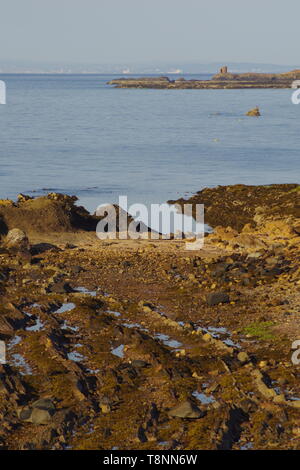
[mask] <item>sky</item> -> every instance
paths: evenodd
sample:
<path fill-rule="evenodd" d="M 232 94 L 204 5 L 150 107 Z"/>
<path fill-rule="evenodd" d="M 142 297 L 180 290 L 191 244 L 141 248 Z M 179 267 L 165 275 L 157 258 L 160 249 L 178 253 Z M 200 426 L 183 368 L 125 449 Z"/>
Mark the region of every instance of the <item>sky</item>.
<path fill-rule="evenodd" d="M 1 9 L 0 22 L 0 60 L 68 63 L 107 64 L 121 63 L 196 62 L 202 63 L 219 62 L 245 62 L 287 64 L 297 64 L 299 57 L 298 32 L 300 16 L 300 4 L 298 0 L 203 0 L 0 0 Z"/>

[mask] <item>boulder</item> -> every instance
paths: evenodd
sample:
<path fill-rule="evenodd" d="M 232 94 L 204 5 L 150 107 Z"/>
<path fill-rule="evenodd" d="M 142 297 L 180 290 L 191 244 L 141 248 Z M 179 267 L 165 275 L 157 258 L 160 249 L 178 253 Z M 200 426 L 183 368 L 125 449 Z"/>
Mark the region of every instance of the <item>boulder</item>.
<path fill-rule="evenodd" d="M 74 292 L 74 289 L 70 286 L 71 285 L 63 280 L 60 281 L 57 281 L 49 284 L 45 289 L 45 292 L 48 293 L 54 293 L 58 294 L 69 293 Z"/>
<path fill-rule="evenodd" d="M 29 422 L 33 424 L 41 425 L 45 425 L 49 423 L 52 419 L 53 415 L 57 412 L 54 404 L 52 400 L 47 398 L 43 398 L 38 400 L 37 400 L 30 405 L 32 406 L 27 406 L 18 410 L 18 416 L 22 421 Z"/>
<path fill-rule="evenodd" d="M 10 254 L 17 256 L 25 262 L 31 262 L 30 244 L 26 233 L 19 229 L 15 228 L 8 232 L 3 244 L 3 249 Z"/>
<path fill-rule="evenodd" d="M 7 249 L 13 251 L 29 251 L 29 241 L 27 236 L 25 232 L 17 228 L 13 228 L 15 229 L 10 230 L 7 235 L 5 239 L 4 246 Z"/>
<path fill-rule="evenodd" d="M 201 418 L 206 414 L 195 405 L 188 400 L 185 400 L 169 410 L 168 415 L 171 417 L 177 418 L 181 418 L 196 419 Z"/>
<path fill-rule="evenodd" d="M 49 411 L 42 409 L 36 408 L 32 410 L 30 418 L 27 420 L 29 421 L 33 424 L 42 425 L 48 424 L 51 420 L 51 415 L 49 412 Z"/>
<path fill-rule="evenodd" d="M 213 292 L 208 294 L 207 299 L 207 304 L 210 306 L 214 306 L 220 304 L 229 303 L 230 301 L 230 299 L 227 293 L 221 291 L 219 292 Z"/>

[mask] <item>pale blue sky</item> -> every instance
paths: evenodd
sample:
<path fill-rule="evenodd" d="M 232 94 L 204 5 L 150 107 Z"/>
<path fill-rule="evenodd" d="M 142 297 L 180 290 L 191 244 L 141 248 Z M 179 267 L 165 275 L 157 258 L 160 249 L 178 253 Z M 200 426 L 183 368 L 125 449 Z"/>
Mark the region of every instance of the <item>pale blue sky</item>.
<path fill-rule="evenodd" d="M 83 63 L 170 62 L 180 61 L 205 63 L 210 62 L 253 62 L 287 64 L 297 64 L 299 57 L 299 46 L 298 35 L 300 15 L 300 4 L 299 0 L 112 0 L 1 0 L 0 33 L 1 52 L 0 59 Z"/>

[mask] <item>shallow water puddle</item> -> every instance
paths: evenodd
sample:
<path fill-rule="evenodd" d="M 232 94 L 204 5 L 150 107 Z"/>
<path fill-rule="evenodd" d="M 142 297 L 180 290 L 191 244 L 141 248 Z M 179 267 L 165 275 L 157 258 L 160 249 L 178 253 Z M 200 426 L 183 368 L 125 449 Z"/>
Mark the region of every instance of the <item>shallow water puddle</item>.
<path fill-rule="evenodd" d="M 53 312 L 56 314 L 60 314 L 68 312 L 76 308 L 76 305 L 73 303 L 63 303 L 61 307 Z"/>
<path fill-rule="evenodd" d="M 212 337 L 220 340 L 225 344 L 228 346 L 233 347 L 240 349 L 241 347 L 239 343 L 236 343 L 230 338 L 232 334 L 227 328 L 223 327 L 216 327 L 211 326 L 207 327 L 198 327 L 198 331 L 201 330 L 206 333 L 209 333 Z"/>
<path fill-rule="evenodd" d="M 231 333 L 224 327 L 210 327 L 212 326 L 208 327 L 207 329 L 209 332 L 213 332 L 218 333 L 231 335 Z"/>
<path fill-rule="evenodd" d="M 175 349 L 178 348 L 182 347 L 182 343 L 181 343 L 178 341 L 170 338 L 168 335 L 162 334 L 159 333 L 154 336 L 157 340 L 158 339 L 164 343 L 165 345 Z"/>
<path fill-rule="evenodd" d="M 253 448 L 253 444 L 254 443 L 250 442 L 248 443 L 247 443 L 241 446 L 240 449 L 241 450 L 249 450 Z"/>
<path fill-rule="evenodd" d="M 145 332 L 149 332 L 149 330 L 141 325 L 142 324 L 137 323 L 133 323 L 125 322 L 121 324 L 123 325 L 121 326 L 123 326 L 130 329 L 134 328 L 138 328 L 141 331 Z"/>
<path fill-rule="evenodd" d="M 164 343 L 164 345 L 171 347 L 171 348 L 176 350 L 181 347 L 182 347 L 182 343 L 176 340 L 172 339 L 167 335 L 160 333 L 154 334 L 154 338 Z M 132 322 L 127 319 L 123 319 L 125 320 L 122 324 L 124 327 L 132 329 L 133 328 L 137 328 L 141 331 L 149 333 L 149 329 L 136 322 Z M 109 310 L 105 312 L 113 314 L 118 317 L 121 316 L 121 312 L 109 311 Z M 163 313 L 159 312 L 161 316 L 163 316 L 167 318 Z"/>
<path fill-rule="evenodd" d="M 77 332 L 79 329 L 79 327 L 75 326 L 74 327 L 70 325 L 69 324 L 66 319 L 65 321 L 64 319 L 64 322 L 62 326 L 61 325 L 61 329 L 69 330 L 72 331 Z"/>
<path fill-rule="evenodd" d="M 159 444 L 157 445 L 161 446 L 166 447 L 164 446 L 168 446 L 171 444 L 167 441 L 161 441 L 157 443 Z"/>
<path fill-rule="evenodd" d="M 76 293 L 81 293 L 86 294 L 91 296 L 95 296 L 97 295 L 97 291 L 93 291 L 89 290 L 84 287 L 77 287 L 75 291 L 75 293 L 78 292 Z"/>
<path fill-rule="evenodd" d="M 300 398 L 295 396 L 291 396 L 287 390 L 286 392 L 287 396 L 287 400 L 294 401 L 300 401 Z"/>
<path fill-rule="evenodd" d="M 93 369 L 87 368 L 86 371 L 91 374 L 96 374 L 100 372 L 100 369 Z"/>
<path fill-rule="evenodd" d="M 223 327 L 212 327 L 214 326 L 204 327 L 198 326 L 196 331 L 201 331 L 205 333 L 208 333 L 213 337 L 222 341 L 228 346 L 232 347 L 241 348 L 241 346 L 237 343 L 233 342 L 230 338 L 231 334 L 232 334 L 227 328 Z M 177 321 L 177 323 L 180 327 L 184 328 L 186 324 L 186 322 L 182 321 Z M 168 318 L 168 316 L 164 313 L 161 311 L 156 312 L 158 313 L 163 317 Z M 176 346 L 174 347 L 179 347 L 183 345 L 181 343 L 180 346 Z M 228 338 L 224 339 L 225 335 Z M 169 345 L 170 344 L 164 343 L 165 344 Z M 173 347 L 175 346 L 170 346 Z"/>
<path fill-rule="evenodd" d="M 67 353 L 67 355 L 68 359 L 74 362 L 81 362 L 85 360 L 87 358 L 81 354 L 77 351 L 73 351 L 69 353 Z"/>
<path fill-rule="evenodd" d="M 214 397 L 206 395 L 206 394 L 196 391 L 195 390 L 192 394 L 193 396 L 203 404 L 207 404 L 206 405 L 216 402 L 215 401 Z"/>
<path fill-rule="evenodd" d="M 111 350 L 111 353 L 116 356 L 120 358 L 124 358 L 124 349 L 125 345 L 123 344 L 122 344 L 121 345 Z"/>
<path fill-rule="evenodd" d="M 32 375 L 32 372 L 31 368 L 27 363 L 24 357 L 20 354 L 13 354 L 10 363 L 11 365 L 21 369 L 20 371 L 21 375 Z"/>
<path fill-rule="evenodd" d="M 39 319 L 41 318 L 37 317 L 36 323 L 33 325 L 25 328 L 26 331 L 41 331 L 44 327 L 44 323 Z"/>
<path fill-rule="evenodd" d="M 228 346 L 233 347 L 240 349 L 241 347 L 239 343 L 236 343 L 231 340 L 231 339 L 227 339 L 222 341 Z"/>
<path fill-rule="evenodd" d="M 105 313 L 111 314 L 115 316 L 116 317 L 120 317 L 121 315 L 121 313 L 117 311 L 109 310 L 108 309 Z"/>
<path fill-rule="evenodd" d="M 67 354 L 68 359 L 74 362 L 78 362 L 77 363 L 85 361 L 87 358 L 83 355 L 77 351 L 75 350 L 72 351 L 68 353 Z M 78 343 L 74 345 L 74 348 L 81 348 L 84 346 L 80 343 Z"/>
<path fill-rule="evenodd" d="M 20 336 L 16 335 L 8 344 L 7 348 L 8 350 L 12 349 L 12 348 L 20 343 L 22 339 Z"/>

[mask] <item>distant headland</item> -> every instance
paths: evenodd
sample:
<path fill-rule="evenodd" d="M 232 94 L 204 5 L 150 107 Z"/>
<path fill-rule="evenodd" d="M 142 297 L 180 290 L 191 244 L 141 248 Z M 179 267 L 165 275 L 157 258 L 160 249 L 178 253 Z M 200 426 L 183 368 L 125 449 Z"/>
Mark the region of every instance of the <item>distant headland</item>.
<path fill-rule="evenodd" d="M 226 89 L 259 88 L 291 88 L 294 81 L 300 79 L 300 69 L 284 73 L 229 73 L 227 66 L 223 66 L 210 80 L 187 80 L 182 77 L 172 80 L 165 76 L 157 77 L 151 77 L 131 78 L 129 77 L 111 80 L 108 84 L 113 85 L 117 88 L 142 88 L 165 89 Z"/>

